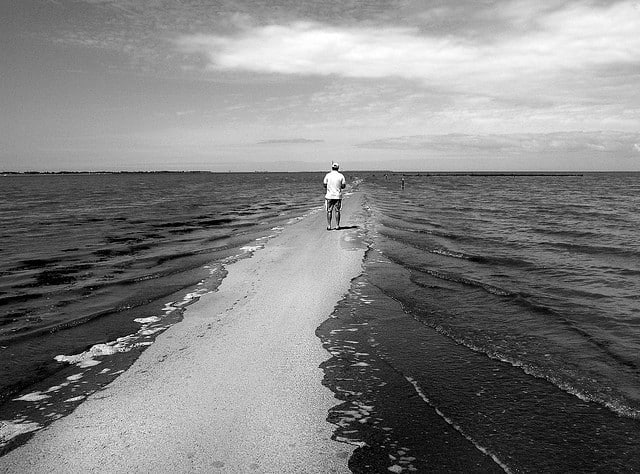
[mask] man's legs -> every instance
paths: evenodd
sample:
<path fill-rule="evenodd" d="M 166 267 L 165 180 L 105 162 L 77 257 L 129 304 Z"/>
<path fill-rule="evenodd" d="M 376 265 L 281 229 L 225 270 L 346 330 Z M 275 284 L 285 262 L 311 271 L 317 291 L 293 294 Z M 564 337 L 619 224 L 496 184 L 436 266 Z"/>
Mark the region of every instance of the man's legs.
<path fill-rule="evenodd" d="M 334 207 L 334 203 L 332 200 L 326 199 L 325 200 L 325 205 L 327 217 L 327 230 L 331 230 L 331 228 L 332 212 Z"/>
<path fill-rule="evenodd" d="M 340 199 L 335 203 L 334 210 L 336 218 L 336 228 L 339 229 L 340 225 L 341 212 L 341 208 L 342 200 Z"/>
<path fill-rule="evenodd" d="M 332 213 L 335 213 L 336 224 L 336 228 L 340 228 L 341 208 L 341 199 L 330 199 L 332 200 L 326 199 L 327 223 L 327 230 L 331 230 Z"/>

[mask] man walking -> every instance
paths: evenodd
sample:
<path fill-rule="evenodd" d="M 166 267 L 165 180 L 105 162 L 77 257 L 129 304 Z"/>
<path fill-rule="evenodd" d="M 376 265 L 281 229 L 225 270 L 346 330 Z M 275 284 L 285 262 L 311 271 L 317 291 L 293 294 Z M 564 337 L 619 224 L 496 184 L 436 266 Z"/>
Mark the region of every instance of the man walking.
<path fill-rule="evenodd" d="M 342 191 L 346 186 L 346 181 L 343 175 L 338 171 L 339 167 L 338 163 L 333 162 L 331 172 L 327 173 L 324 178 L 324 183 L 326 190 L 325 201 L 327 216 L 327 230 L 331 230 L 332 215 L 335 211 L 336 229 L 340 228 L 341 207 L 342 197 Z"/>

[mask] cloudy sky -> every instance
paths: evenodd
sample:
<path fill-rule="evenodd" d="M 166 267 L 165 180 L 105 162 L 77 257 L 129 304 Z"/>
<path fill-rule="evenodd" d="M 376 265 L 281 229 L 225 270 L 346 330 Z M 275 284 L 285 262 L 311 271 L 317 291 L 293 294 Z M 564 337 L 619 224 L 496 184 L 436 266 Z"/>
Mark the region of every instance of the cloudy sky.
<path fill-rule="evenodd" d="M 333 159 L 341 162 L 344 169 L 448 170 L 640 170 L 640 1 L 492 0 L 0 0 L 0 170 L 317 170 L 325 170 Z"/>

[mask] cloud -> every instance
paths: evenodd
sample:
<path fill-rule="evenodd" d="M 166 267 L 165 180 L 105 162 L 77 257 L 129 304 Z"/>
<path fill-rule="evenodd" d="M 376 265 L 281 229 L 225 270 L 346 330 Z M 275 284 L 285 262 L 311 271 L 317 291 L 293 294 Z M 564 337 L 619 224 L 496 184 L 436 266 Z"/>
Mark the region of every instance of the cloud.
<path fill-rule="evenodd" d="M 589 152 L 629 154 L 633 151 L 640 151 L 638 143 L 640 139 L 640 133 L 632 133 L 609 131 L 599 131 L 595 132 L 567 132 L 543 133 L 469 135 L 465 134 L 425 135 L 394 137 L 360 143 L 356 146 L 360 148 L 408 150 L 427 150 L 441 152 L 458 152 L 462 151 L 519 153 L 528 152 L 538 153 L 549 152 Z"/>
<path fill-rule="evenodd" d="M 578 3 L 550 11 L 525 10 L 528 20 L 525 25 L 513 18 L 515 9 L 511 8 L 505 16 L 515 26 L 509 33 L 481 39 L 461 36 L 424 33 L 416 27 L 346 27 L 301 21 L 283 25 L 276 24 L 246 29 L 237 35 L 225 36 L 203 34 L 182 36 L 177 41 L 178 48 L 184 52 L 202 55 L 207 59 L 209 69 L 218 71 L 239 70 L 260 73 L 331 76 L 373 79 L 391 77 L 420 81 L 426 84 L 466 90 L 486 90 L 521 89 L 532 83 L 553 81 L 570 73 L 574 75 L 613 65 L 640 64 L 640 35 L 636 34 L 640 20 L 640 10 L 631 2 L 620 2 L 609 6 L 596 7 Z"/>
<path fill-rule="evenodd" d="M 315 143 L 319 143 L 324 142 L 324 140 L 318 139 L 294 138 L 290 139 L 274 139 L 261 141 L 256 144 L 300 144 Z"/>

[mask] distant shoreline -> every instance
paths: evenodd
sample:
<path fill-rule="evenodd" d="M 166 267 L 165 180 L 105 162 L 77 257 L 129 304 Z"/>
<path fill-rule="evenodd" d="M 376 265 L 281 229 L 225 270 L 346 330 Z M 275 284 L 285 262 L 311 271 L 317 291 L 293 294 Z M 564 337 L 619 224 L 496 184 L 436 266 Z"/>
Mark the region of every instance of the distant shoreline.
<path fill-rule="evenodd" d="M 459 176 L 482 177 L 534 177 L 538 176 L 545 177 L 553 176 L 566 177 L 584 176 L 585 173 L 577 172 L 579 173 L 569 172 L 565 173 L 559 172 L 425 172 L 427 173 L 418 172 L 416 173 L 394 173 L 397 174 L 401 174 L 404 176 Z M 588 172 L 593 174 L 602 173 L 610 173 L 608 172 Z"/>
<path fill-rule="evenodd" d="M 198 171 L 26 171 L 22 172 L 8 171 L 2 171 L 0 175 L 92 175 L 115 174 L 184 174 L 207 173 L 228 173 L 226 172 Z"/>
<path fill-rule="evenodd" d="M 524 171 L 520 172 L 505 171 L 477 172 L 471 171 L 467 172 L 451 171 L 402 171 L 380 170 L 349 170 L 348 173 L 359 173 L 386 174 L 406 176 L 461 176 L 476 177 L 579 177 L 591 174 L 627 174 L 640 173 L 636 171 L 586 171 L 564 172 L 552 171 L 546 172 L 542 171 L 528 172 Z M 306 171 L 212 171 L 200 170 L 178 171 L 161 170 L 157 171 L 26 171 L 22 172 L 12 171 L 0 171 L 0 176 L 43 176 L 60 175 L 111 175 L 134 174 L 284 174 L 307 173 L 320 173 L 326 170 Z"/>

